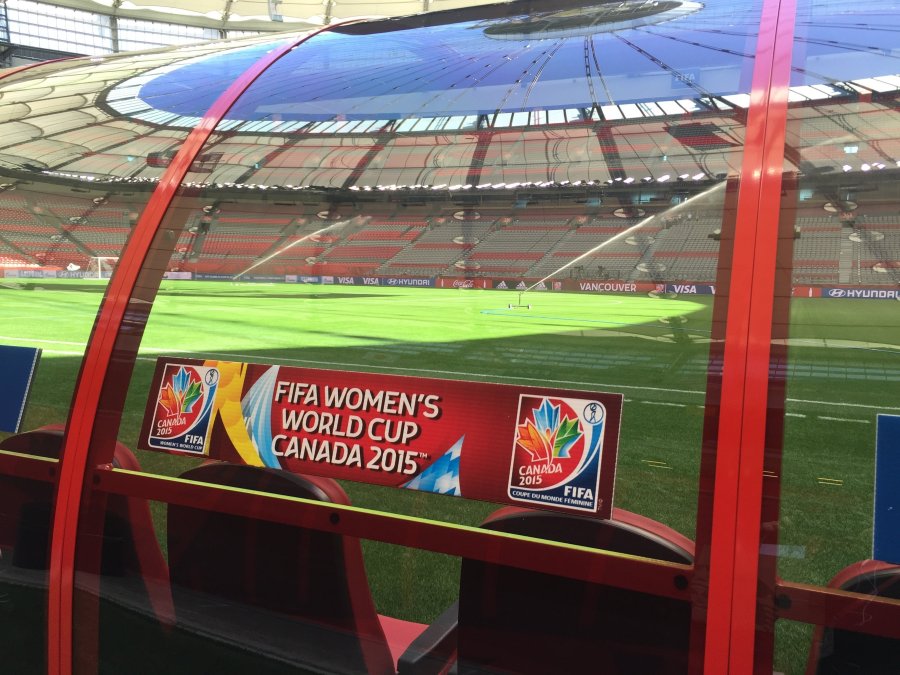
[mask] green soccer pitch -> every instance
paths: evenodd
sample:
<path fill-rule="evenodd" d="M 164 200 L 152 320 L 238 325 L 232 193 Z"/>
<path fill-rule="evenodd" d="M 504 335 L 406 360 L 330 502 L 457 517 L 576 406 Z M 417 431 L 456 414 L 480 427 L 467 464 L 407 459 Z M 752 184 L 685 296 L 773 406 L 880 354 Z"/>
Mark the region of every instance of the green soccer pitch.
<path fill-rule="evenodd" d="M 653 298 L 643 295 L 602 295 L 529 292 L 523 299 L 532 309 L 507 307 L 519 298 L 510 291 L 165 281 L 155 302 L 130 388 L 119 438 L 134 448 L 156 358 L 167 355 L 518 384 L 621 393 L 625 396 L 614 505 L 657 519 L 693 538 L 697 495 L 697 479 L 709 362 L 712 296 Z M 870 557 L 876 413 L 900 414 L 900 305 L 890 300 L 793 299 L 787 360 L 776 367 L 787 379 L 782 495 L 780 574 L 787 579 L 823 585 L 846 564 Z M 64 421 L 81 357 L 106 284 L 95 280 L 7 280 L 0 286 L 1 344 L 40 346 L 44 351 L 24 428 Z M 379 611 L 411 620 L 429 621 L 455 598 L 458 561 L 437 554 L 366 542 L 367 567 Z M 467 500 L 357 484 L 345 484 L 354 505 L 474 526 L 495 507 Z M 191 459 L 139 451 L 144 470 L 175 476 L 193 466 Z"/>

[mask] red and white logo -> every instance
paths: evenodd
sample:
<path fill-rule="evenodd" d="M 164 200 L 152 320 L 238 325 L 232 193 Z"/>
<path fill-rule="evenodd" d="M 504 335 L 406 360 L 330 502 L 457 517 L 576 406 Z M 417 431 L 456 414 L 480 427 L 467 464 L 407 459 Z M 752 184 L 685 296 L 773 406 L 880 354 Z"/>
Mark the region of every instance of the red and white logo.
<path fill-rule="evenodd" d="M 513 500 L 560 506 L 586 511 L 596 511 L 598 502 L 599 474 L 605 414 L 605 408 L 602 403 L 592 400 L 522 394 L 520 399 L 507 495 Z"/>

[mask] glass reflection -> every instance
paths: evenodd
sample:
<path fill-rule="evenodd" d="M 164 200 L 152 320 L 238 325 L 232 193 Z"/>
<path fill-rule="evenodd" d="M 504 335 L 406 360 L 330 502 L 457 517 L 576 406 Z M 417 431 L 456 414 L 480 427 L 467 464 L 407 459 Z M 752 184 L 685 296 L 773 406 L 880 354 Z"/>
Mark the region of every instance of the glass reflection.
<path fill-rule="evenodd" d="M 774 336 L 785 356 L 773 371 L 787 386 L 781 466 L 771 466 L 781 482 L 780 518 L 767 526 L 777 561 L 778 573 L 786 580 L 838 587 L 874 595 L 891 594 L 889 581 L 847 584 L 849 571 L 873 557 L 873 514 L 878 416 L 900 414 L 897 383 L 900 327 L 894 308 L 900 286 L 897 173 L 900 159 L 896 108 L 900 87 L 893 47 L 900 30 L 894 3 L 878 1 L 857 7 L 810 0 L 798 3 L 787 132 L 785 208 L 782 213 L 783 248 L 779 265 L 786 302 Z M 787 673 L 808 672 L 890 672 L 896 668 L 898 654 L 895 641 L 847 631 L 817 629 L 812 637 L 806 626 L 779 621 L 775 668 Z M 859 631 L 880 631 L 878 620 L 859 627 Z M 895 490 L 889 482 L 881 490 Z"/>
<path fill-rule="evenodd" d="M 269 68 L 232 107 L 195 162 L 156 242 L 156 262 L 167 269 L 140 349 L 144 359 L 169 354 L 313 367 L 618 391 L 627 396 L 616 500 L 692 536 L 715 294 L 733 225 L 732 197 L 737 185 L 758 6 L 730 6 L 739 28 L 694 39 L 698 27 L 723 20 L 724 9 L 665 2 L 652 11 L 627 2 L 625 14 L 574 4 L 569 9 L 529 7 L 531 19 L 517 5 L 420 21 L 410 19 L 347 26 L 311 37 Z M 441 507 L 441 501 L 403 494 L 388 497 L 367 486 L 347 485 L 354 502 L 473 524 L 481 518 Z M 169 474 L 183 471 L 183 458 L 147 458 L 148 465 Z M 139 362 L 131 391 L 148 391 L 150 370 Z M 158 99 L 160 115 L 188 114 L 179 101 Z M 686 63 L 714 58 L 709 68 L 686 72 Z M 162 77 L 171 84 L 183 76 L 176 68 Z M 192 316 L 190 332 L 178 329 Z"/>

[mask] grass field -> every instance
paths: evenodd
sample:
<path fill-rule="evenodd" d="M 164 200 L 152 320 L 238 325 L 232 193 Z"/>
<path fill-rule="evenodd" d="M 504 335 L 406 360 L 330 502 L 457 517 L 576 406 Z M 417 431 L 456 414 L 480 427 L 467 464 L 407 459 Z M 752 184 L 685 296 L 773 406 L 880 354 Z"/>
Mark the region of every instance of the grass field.
<path fill-rule="evenodd" d="M 546 386 L 625 394 L 614 505 L 657 519 L 693 538 L 697 495 L 697 480 L 709 355 L 712 296 L 653 298 L 645 296 L 532 293 L 525 297 L 533 309 L 508 309 L 516 294 L 499 291 L 178 282 L 164 282 L 144 337 L 118 436 L 134 448 L 155 360 L 160 355 L 180 355 L 241 361 Z M 783 463 L 780 574 L 787 579 L 822 585 L 847 564 L 870 556 L 876 413 L 900 413 L 900 304 L 888 300 L 801 299 L 793 300 L 786 374 L 788 394 Z M 105 287 L 103 281 L 39 281 L 0 286 L 1 344 L 38 346 L 45 350 L 24 427 L 64 421 L 81 356 Z M 380 611 L 412 620 L 429 621 L 455 597 L 457 561 L 444 556 L 367 542 L 366 554 L 371 583 Z M 490 504 L 348 483 L 347 488 L 354 505 L 474 525 L 493 509 Z M 138 454 L 144 470 L 177 476 L 193 464 L 186 458 L 143 452 Z M 803 644 L 794 653 L 782 650 L 783 670 L 795 670 Z M 410 579 L 431 579 L 437 582 L 418 586 Z"/>

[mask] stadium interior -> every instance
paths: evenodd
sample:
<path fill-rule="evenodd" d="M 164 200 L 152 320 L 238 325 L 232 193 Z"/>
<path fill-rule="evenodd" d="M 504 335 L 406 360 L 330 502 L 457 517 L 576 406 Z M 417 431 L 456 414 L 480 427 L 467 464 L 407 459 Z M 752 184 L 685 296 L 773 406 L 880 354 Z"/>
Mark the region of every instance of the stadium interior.
<path fill-rule="evenodd" d="M 0 407 L 0 656 L 17 673 L 745 673 L 889 675 L 900 661 L 900 387 L 900 13 L 892 0 L 853 5 L 835 0 L 515 0 L 503 3 L 458 0 L 202 0 L 186 3 L 0 0 L 0 337 L 0 365 L 12 375 Z"/>

